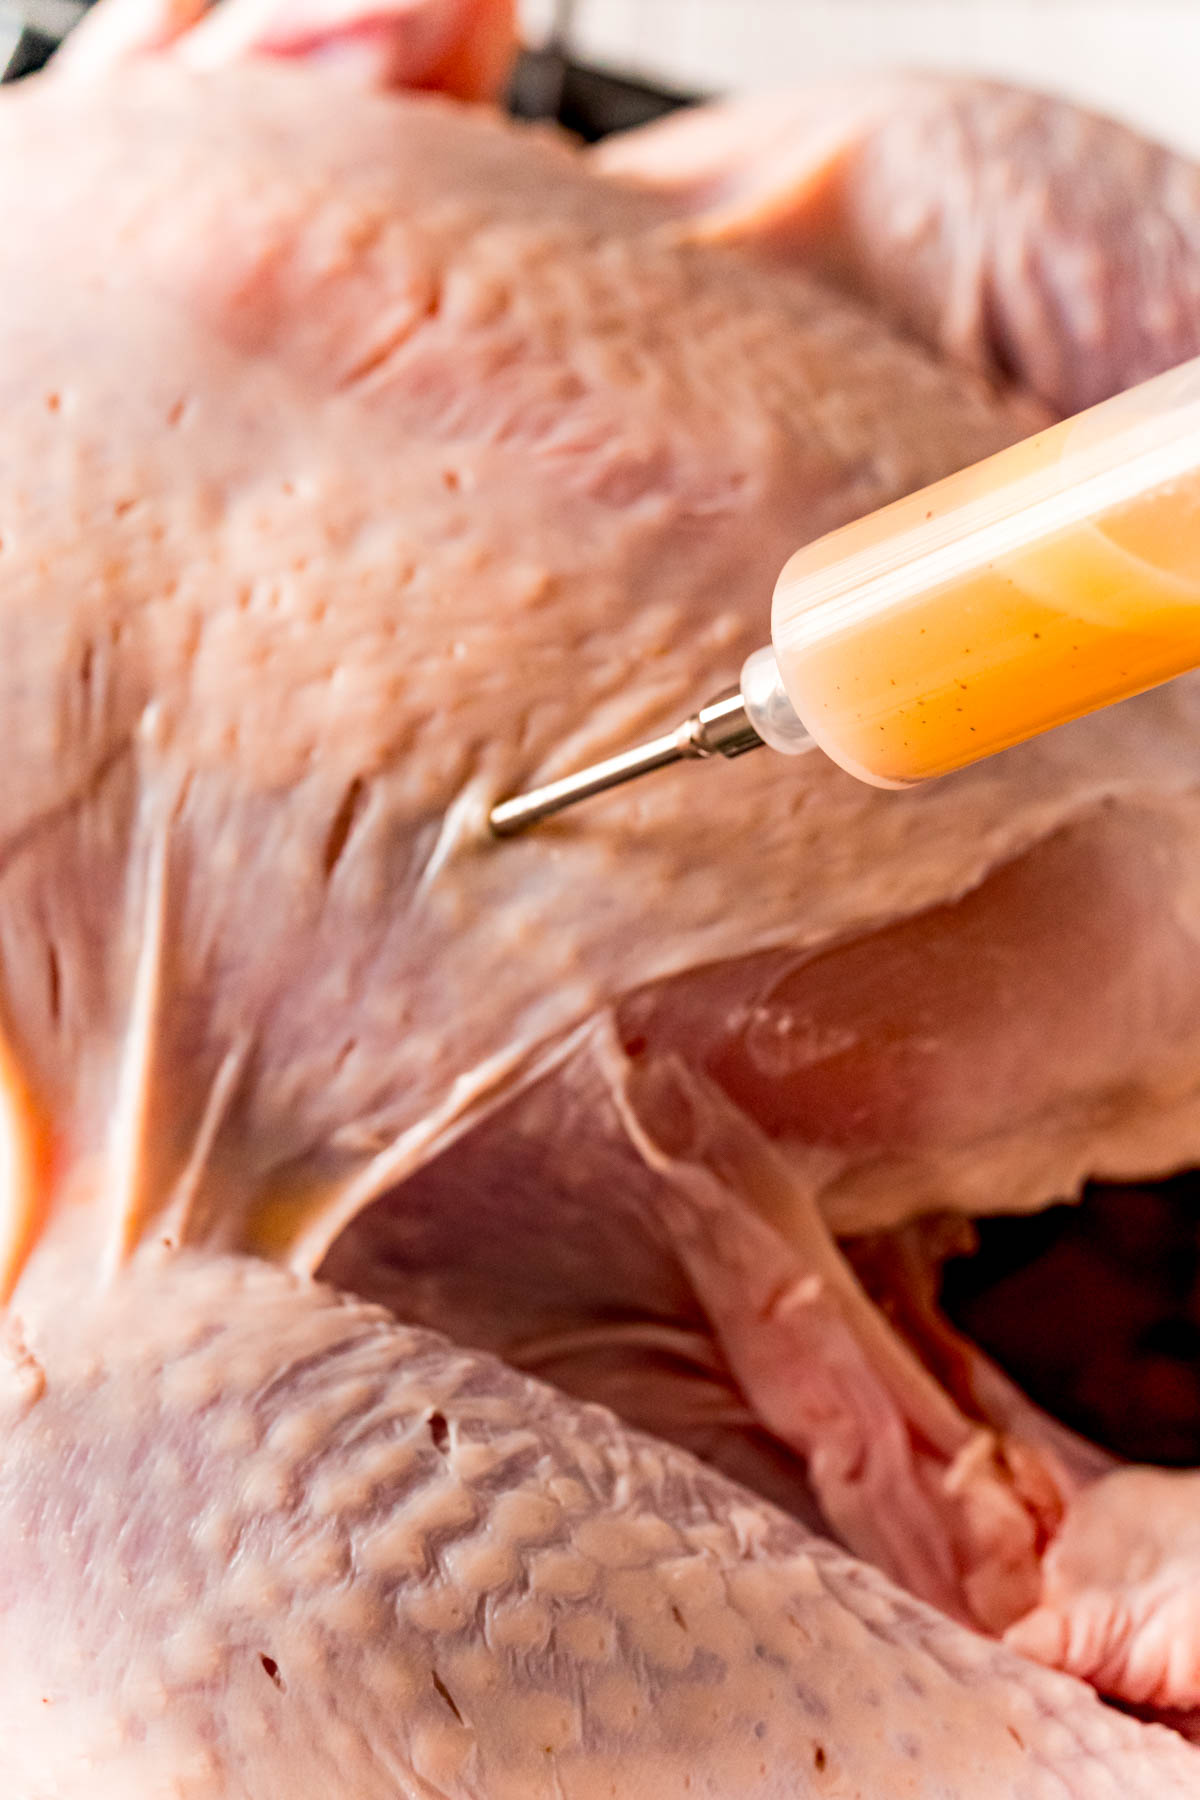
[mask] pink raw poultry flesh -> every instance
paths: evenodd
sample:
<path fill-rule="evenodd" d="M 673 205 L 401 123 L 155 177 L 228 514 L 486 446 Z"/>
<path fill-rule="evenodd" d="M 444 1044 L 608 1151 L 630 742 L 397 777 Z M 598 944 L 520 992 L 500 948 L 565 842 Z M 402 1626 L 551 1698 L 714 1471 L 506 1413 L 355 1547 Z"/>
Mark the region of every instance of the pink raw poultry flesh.
<path fill-rule="evenodd" d="M 285 32 L 273 8 L 228 3 L 189 34 L 186 8 L 103 9 L 60 70 L 0 103 L 1 291 L 0 707 L 16 767 L 0 793 L 0 1018 L 3 1022 L 5 1344 L 0 1502 L 0 1775 L 16 1797 L 464 1796 L 1154 1796 L 1200 1792 L 1200 1750 L 1106 1706 L 1063 1666 L 1126 1702 L 1188 1712 L 1200 1703 L 1190 1476 L 1121 1469 L 1059 1428 L 935 1319 L 921 1348 L 958 1372 L 944 1387 L 860 1287 L 837 1241 L 892 1231 L 898 1259 L 926 1215 L 1032 1210 L 1091 1176 L 1151 1176 L 1200 1157 L 1197 684 L 1187 681 L 921 792 L 881 796 L 820 765 L 682 770 L 503 848 L 482 831 L 489 800 L 650 731 L 729 678 L 762 634 L 772 577 L 796 543 L 1014 439 L 1047 414 L 1196 349 L 1200 176 L 1067 109 L 986 88 L 904 83 L 796 108 L 767 143 L 720 114 L 607 151 L 605 176 L 565 145 L 447 101 L 358 92 L 356 77 L 487 89 L 503 7 L 480 9 L 481 37 L 451 9 L 314 7 Z M 336 50 L 333 67 L 236 65 L 250 51 Z M 1010 394 L 941 356 L 946 349 L 1006 368 Z M 1130 271 L 1125 287 L 1101 280 L 1118 221 Z"/>

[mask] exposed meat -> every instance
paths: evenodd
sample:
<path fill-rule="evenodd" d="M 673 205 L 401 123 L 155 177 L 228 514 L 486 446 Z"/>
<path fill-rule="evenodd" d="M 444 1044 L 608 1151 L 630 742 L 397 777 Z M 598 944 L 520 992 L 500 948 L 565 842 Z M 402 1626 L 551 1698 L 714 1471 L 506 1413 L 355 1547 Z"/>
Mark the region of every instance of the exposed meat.
<path fill-rule="evenodd" d="M 1200 993 L 1194 764 L 1200 685 L 1186 681 L 925 791 L 881 796 L 822 766 L 680 771 L 503 848 L 481 830 L 489 799 L 649 730 L 730 677 L 763 633 L 770 582 L 795 543 L 1009 441 L 1046 415 L 891 330 L 883 281 L 858 300 L 698 211 L 596 172 L 569 147 L 443 102 L 357 92 L 354 75 L 486 88 L 467 39 L 415 69 L 376 13 L 365 66 L 194 69 L 254 47 L 292 55 L 362 37 L 360 14 L 227 8 L 188 32 L 110 11 L 74 64 L 0 103 L 0 419 L 0 709 L 20 763 L 0 793 L 0 990 L 8 1177 L 0 1258 L 10 1304 L 8 1429 L 0 1469 L 0 1766 L 20 1794 L 438 1794 L 751 1793 L 1185 1795 L 1200 1783 L 1200 1754 L 942 1616 L 1002 1629 L 1039 1598 L 1045 1547 L 1088 1494 L 1096 1460 L 1003 1391 L 945 1392 L 871 1307 L 834 1241 L 928 1211 L 1031 1209 L 1092 1173 L 1154 1174 L 1200 1153 Z M 411 1331 L 426 1323 L 496 1351 L 701 1451 L 937 1602 L 936 1615 L 729 1480 L 483 1358 Z M 989 168 L 1045 114 L 987 90 L 922 88 L 926 109 L 978 116 Z M 1081 278 L 1033 336 L 1065 368 L 1114 299 Z M 1013 205 L 1068 188 L 1078 145 L 1054 124 L 1041 167 L 1010 161 Z M 1097 125 L 1091 142 L 1135 217 L 1160 207 L 1126 135 Z M 1051 236 L 1050 257 L 1096 252 L 1088 217 Z M 1114 332 L 1107 386 L 1144 369 Z M 321 1270 L 393 1314 L 332 1302 Z M 987 259 L 947 230 L 964 286 Z M 987 243 L 1004 241 L 1004 207 L 978 215 Z M 1167 288 L 1188 319 L 1189 258 Z M 1018 331 L 1005 359 L 1039 385 Z M 1181 208 L 1195 177 L 1170 163 Z"/>
<path fill-rule="evenodd" d="M 1195 1617 L 1200 1569 L 1200 1473 L 1132 1468 L 1112 1472 L 1078 1496 L 1046 1558 L 1041 1604 L 1008 1631 L 1009 1643 L 1051 1667 L 1066 1668 L 1133 1703 L 1194 1711 L 1200 1674 Z"/>

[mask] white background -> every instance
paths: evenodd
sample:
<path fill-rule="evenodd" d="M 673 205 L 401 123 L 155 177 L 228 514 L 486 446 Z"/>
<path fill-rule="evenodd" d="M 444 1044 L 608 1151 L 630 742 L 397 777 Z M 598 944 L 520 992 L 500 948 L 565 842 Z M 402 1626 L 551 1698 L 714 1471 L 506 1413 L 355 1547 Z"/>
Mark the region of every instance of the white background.
<path fill-rule="evenodd" d="M 762 88 L 870 66 L 954 68 L 982 72 L 1065 94 L 1123 118 L 1200 156 L 1200 0 L 576 0 L 572 10 L 570 48 L 584 59 L 666 78 L 688 89 Z M 537 42 L 546 32 L 555 0 L 520 0 L 527 36 Z"/>

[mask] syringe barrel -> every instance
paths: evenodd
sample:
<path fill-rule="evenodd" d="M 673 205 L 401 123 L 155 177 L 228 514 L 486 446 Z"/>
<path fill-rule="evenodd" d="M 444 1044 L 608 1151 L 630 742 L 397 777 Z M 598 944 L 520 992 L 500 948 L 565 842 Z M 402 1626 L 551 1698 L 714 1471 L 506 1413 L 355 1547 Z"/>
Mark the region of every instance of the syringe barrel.
<path fill-rule="evenodd" d="M 1200 666 L 1200 364 L 1199 358 L 797 551 L 775 587 L 771 635 L 786 695 L 819 746 L 851 773 L 878 786 L 899 786 L 943 774 Z"/>

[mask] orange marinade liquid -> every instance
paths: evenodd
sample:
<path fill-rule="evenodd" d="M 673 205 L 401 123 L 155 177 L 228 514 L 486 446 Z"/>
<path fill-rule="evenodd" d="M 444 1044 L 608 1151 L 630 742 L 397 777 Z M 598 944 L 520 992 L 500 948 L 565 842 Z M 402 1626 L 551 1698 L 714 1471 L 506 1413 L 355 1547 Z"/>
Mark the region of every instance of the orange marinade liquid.
<path fill-rule="evenodd" d="M 900 786 L 945 773 L 1200 665 L 1200 362 L 1199 358 L 810 545 L 791 557 L 776 586 L 771 627 L 775 653 L 788 698 L 820 747 L 852 774 L 880 786 Z"/>

